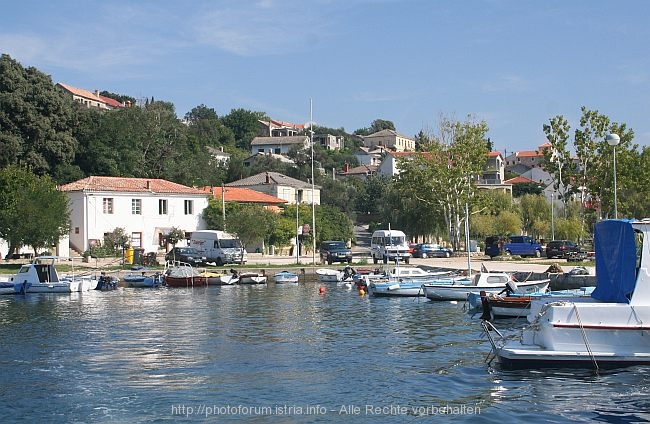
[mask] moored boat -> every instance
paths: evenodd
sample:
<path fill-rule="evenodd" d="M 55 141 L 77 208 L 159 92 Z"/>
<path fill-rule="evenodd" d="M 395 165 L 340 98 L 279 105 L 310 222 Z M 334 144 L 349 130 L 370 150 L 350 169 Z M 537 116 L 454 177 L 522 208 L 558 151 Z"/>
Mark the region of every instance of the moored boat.
<path fill-rule="evenodd" d="M 207 285 L 207 281 L 206 277 L 200 275 L 199 271 L 188 264 L 180 263 L 176 263 L 167 268 L 164 274 L 164 283 L 169 287 L 190 287 L 205 286 Z"/>
<path fill-rule="evenodd" d="M 596 223 L 594 230 L 596 265 L 596 287 L 592 293 L 592 300 L 579 302 L 567 300 L 545 303 L 517 339 L 498 337 L 501 333 L 489 322 L 484 320 L 482 325 L 492 345 L 492 352 L 503 368 L 567 367 L 600 369 L 650 363 L 650 340 L 648 336 L 650 314 L 650 221 L 607 220 Z"/>
<path fill-rule="evenodd" d="M 298 283 L 299 277 L 296 273 L 288 271 L 280 271 L 282 272 L 275 273 L 274 276 L 274 280 L 276 284 L 285 284 Z"/>
<path fill-rule="evenodd" d="M 239 278 L 236 284 L 265 284 L 267 281 L 267 276 L 263 273 L 249 272 L 239 274 Z"/>
<path fill-rule="evenodd" d="M 422 285 L 423 290 L 426 297 L 432 300 L 449 300 L 458 301 L 466 300 L 471 292 L 478 292 L 482 291 L 494 293 L 498 293 L 504 289 L 506 285 L 510 285 L 515 293 L 531 293 L 535 292 L 546 291 L 550 283 L 550 279 L 533 280 L 522 282 L 516 282 L 509 273 L 501 272 L 481 272 L 476 274 L 470 279 L 466 278 L 452 281 L 452 284 L 434 284 L 426 283 Z"/>
<path fill-rule="evenodd" d="M 223 282 L 222 277 L 226 274 L 222 273 L 215 272 L 209 271 L 204 271 L 199 274 L 199 275 L 205 278 L 206 278 L 206 284 L 209 285 L 228 285 L 230 284 Z"/>
<path fill-rule="evenodd" d="M 57 256 L 40 256 L 33 259 L 32 263 L 22 265 L 18 273 L 11 277 L 8 282 L 13 283 L 15 292 L 20 294 L 35 293 L 67 293 L 87 291 L 94 287 L 95 281 L 89 276 L 81 276 L 77 275 L 73 272 L 66 276 L 60 276 L 56 268 L 55 263 L 61 260 L 73 260 L 70 258 L 65 258 Z"/>
<path fill-rule="evenodd" d="M 139 274 L 128 274 L 122 277 L 125 286 L 129 288 L 153 288 L 160 287 L 163 283 L 163 279 L 162 274 L 158 273 L 151 275 L 147 275 L 144 273 Z"/>

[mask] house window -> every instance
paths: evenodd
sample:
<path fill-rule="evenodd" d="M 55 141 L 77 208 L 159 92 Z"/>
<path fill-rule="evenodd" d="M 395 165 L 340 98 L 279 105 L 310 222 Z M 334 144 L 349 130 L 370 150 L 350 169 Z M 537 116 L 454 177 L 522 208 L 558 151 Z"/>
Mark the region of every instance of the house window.
<path fill-rule="evenodd" d="M 159 199 L 159 215 L 167 215 L 168 213 L 168 203 L 167 199 Z"/>
<path fill-rule="evenodd" d="M 141 247 L 142 243 L 141 244 L 142 237 L 142 233 L 140 232 L 133 232 L 131 236 L 131 243 L 132 247 L 137 248 Z"/>
<path fill-rule="evenodd" d="M 141 203 L 141 199 L 132 199 L 132 214 L 135 215 L 140 215 L 142 214 Z"/>
<path fill-rule="evenodd" d="M 258 148 L 258 153 L 262 153 L 263 155 L 264 151 L 264 148 Z"/>
<path fill-rule="evenodd" d="M 76 233 L 74 234 L 79 234 L 80 232 L 80 231 L 79 227 L 75 227 L 74 232 Z"/>
<path fill-rule="evenodd" d="M 274 151 L 275 154 L 281 154 L 281 148 L 275 148 Z"/>
<path fill-rule="evenodd" d="M 185 215 L 193 215 L 193 201 L 191 200 L 185 200 L 184 203 L 184 211 Z"/>
<path fill-rule="evenodd" d="M 103 213 L 106 214 L 113 214 L 114 209 L 113 208 L 113 198 L 103 198 Z"/>

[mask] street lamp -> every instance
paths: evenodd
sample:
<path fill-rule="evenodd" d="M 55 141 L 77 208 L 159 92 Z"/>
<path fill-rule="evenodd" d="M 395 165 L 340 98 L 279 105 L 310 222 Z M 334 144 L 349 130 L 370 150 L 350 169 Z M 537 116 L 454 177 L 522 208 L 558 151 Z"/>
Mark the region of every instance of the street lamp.
<path fill-rule="evenodd" d="M 617 219 L 617 188 L 616 165 L 616 147 L 620 142 L 620 137 L 614 133 L 606 135 L 605 139 L 609 145 L 613 147 L 613 164 L 614 186 L 614 209 L 615 219 Z"/>

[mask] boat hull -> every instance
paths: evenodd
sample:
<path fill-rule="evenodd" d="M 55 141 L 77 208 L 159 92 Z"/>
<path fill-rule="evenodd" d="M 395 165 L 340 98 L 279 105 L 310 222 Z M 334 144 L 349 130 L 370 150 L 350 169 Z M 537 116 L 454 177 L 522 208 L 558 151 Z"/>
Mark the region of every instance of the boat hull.
<path fill-rule="evenodd" d="M 179 288 L 186 287 L 196 287 L 207 286 L 207 280 L 205 277 L 199 276 L 179 277 L 166 275 L 165 278 L 165 284 L 169 287 L 175 287 Z"/>
<path fill-rule="evenodd" d="M 409 285 L 402 283 L 370 283 L 368 287 L 370 295 L 381 297 L 417 297 L 424 296 L 424 293 L 420 285 Z"/>
<path fill-rule="evenodd" d="M 127 275 L 123 277 L 124 285 L 129 288 L 150 288 L 159 287 L 162 283 L 161 279 L 156 276 L 139 276 Z"/>
<path fill-rule="evenodd" d="M 501 366 L 512 368 L 528 368 L 566 366 L 596 368 L 625 366 L 650 363 L 650 325 L 643 324 L 650 321 L 650 307 L 636 307 L 625 304 L 604 304 L 596 301 L 588 302 L 577 302 L 562 301 L 546 304 L 541 313 L 531 325 L 523 330 L 521 340 L 508 342 L 496 350 Z M 603 323 L 603 316 L 608 319 Z"/>
<path fill-rule="evenodd" d="M 276 284 L 297 284 L 299 279 L 299 277 L 297 274 L 288 272 L 284 273 L 283 271 L 283 273 L 279 273 L 274 275 L 274 280 Z"/>
<path fill-rule="evenodd" d="M 241 274 L 239 277 L 237 284 L 264 284 L 267 282 L 267 278 L 265 275 L 253 274 Z"/>
<path fill-rule="evenodd" d="M 484 291 L 487 293 L 497 294 L 503 290 L 503 286 L 490 287 L 470 285 L 438 285 L 424 284 L 423 289 L 426 297 L 432 300 L 461 301 L 467 300 L 470 293 Z M 543 280 L 516 284 L 520 293 L 530 293 L 546 291 L 549 285 L 549 280 Z"/>

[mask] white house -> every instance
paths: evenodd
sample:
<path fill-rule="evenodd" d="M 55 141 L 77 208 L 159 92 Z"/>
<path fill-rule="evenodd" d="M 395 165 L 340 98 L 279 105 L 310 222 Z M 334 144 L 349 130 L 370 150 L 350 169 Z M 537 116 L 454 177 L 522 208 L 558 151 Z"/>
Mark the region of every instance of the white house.
<path fill-rule="evenodd" d="M 310 140 L 308 136 L 283 136 L 279 137 L 255 137 L 251 142 L 251 154 L 253 155 L 257 153 L 270 153 L 287 155 L 293 146 L 299 149 L 306 149 L 310 148 Z"/>
<path fill-rule="evenodd" d="M 188 232 L 206 228 L 201 214 L 208 204 L 208 194 L 197 189 L 161 179 L 92 176 L 61 186 L 60 190 L 66 192 L 70 203 L 71 217 L 70 248 L 82 253 L 93 244 L 103 240 L 105 234 L 111 232 L 117 228 L 122 228 L 130 235 L 132 248 L 143 248 L 146 252 L 157 251 L 159 247 L 164 245 L 163 237 L 173 226 Z"/>
<path fill-rule="evenodd" d="M 276 172 L 264 172 L 243 179 L 226 184 L 225 187 L 244 187 L 285 200 L 290 204 L 301 203 L 311 204 L 313 199 L 313 204 L 320 204 L 320 186 L 314 185 L 312 194 L 312 184 L 286 176 Z"/>
<path fill-rule="evenodd" d="M 373 148 L 379 146 L 384 146 L 398 152 L 407 151 L 415 151 L 415 140 L 400 134 L 393 130 L 385 129 L 363 137 L 363 143 L 365 147 Z"/>

